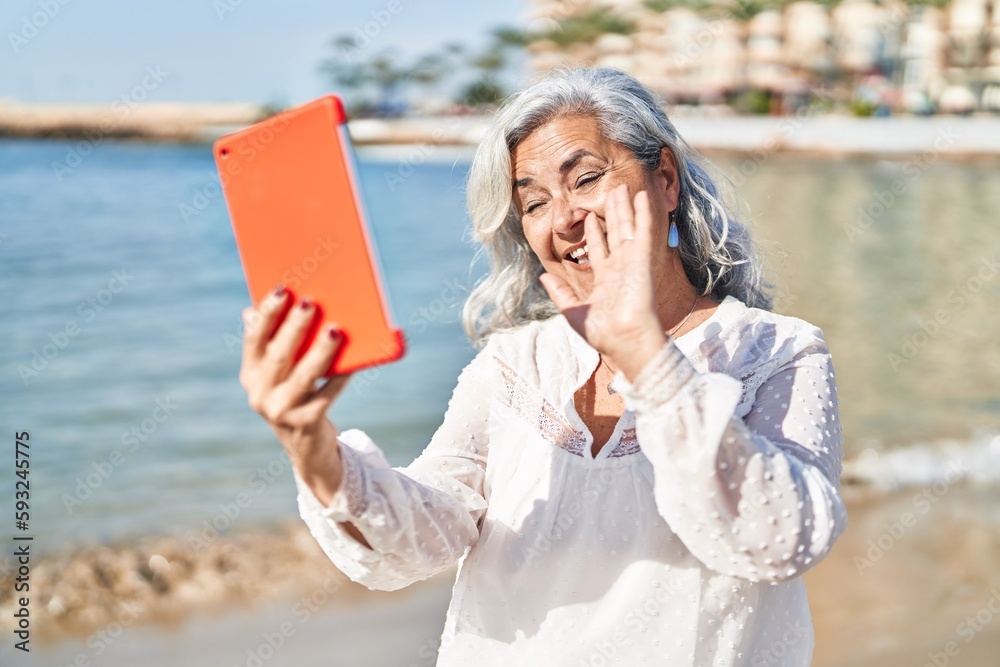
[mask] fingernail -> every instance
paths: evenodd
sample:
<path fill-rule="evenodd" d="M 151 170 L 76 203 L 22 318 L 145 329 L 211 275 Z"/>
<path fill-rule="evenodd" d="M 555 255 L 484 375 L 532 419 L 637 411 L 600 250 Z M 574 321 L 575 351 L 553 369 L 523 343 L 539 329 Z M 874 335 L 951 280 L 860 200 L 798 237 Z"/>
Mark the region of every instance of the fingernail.
<path fill-rule="evenodd" d="M 337 340 L 341 338 L 342 334 L 337 324 L 334 324 L 329 326 L 328 334 L 331 339 Z"/>
<path fill-rule="evenodd" d="M 311 300 L 307 299 L 304 299 L 300 304 L 300 308 L 303 310 L 307 310 L 311 308 L 313 304 L 312 304 Z"/>
<path fill-rule="evenodd" d="M 286 292 L 286 288 L 282 285 L 278 285 L 273 292 L 273 296 L 278 297 L 284 296 Z"/>

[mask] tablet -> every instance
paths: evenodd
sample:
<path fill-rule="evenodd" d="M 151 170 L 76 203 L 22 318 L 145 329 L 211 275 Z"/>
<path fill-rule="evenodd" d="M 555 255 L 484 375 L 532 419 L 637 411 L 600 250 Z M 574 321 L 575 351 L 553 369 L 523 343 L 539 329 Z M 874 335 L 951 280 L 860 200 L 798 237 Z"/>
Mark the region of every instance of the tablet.
<path fill-rule="evenodd" d="M 346 373 L 399 359 L 406 349 L 403 334 L 392 323 L 373 244 L 368 231 L 342 101 L 332 94 L 280 113 L 247 128 L 219 138 L 212 146 L 252 303 L 257 304 L 278 285 L 284 285 L 296 302 L 308 297 L 320 311 L 295 358 L 299 359 L 314 339 L 324 321 L 338 323 L 345 340 L 327 375 Z"/>

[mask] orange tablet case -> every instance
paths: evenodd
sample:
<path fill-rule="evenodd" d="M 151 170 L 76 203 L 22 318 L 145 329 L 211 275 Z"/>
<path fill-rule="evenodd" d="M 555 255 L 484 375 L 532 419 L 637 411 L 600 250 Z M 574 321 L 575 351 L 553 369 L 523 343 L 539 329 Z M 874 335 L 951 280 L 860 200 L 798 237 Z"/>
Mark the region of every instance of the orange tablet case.
<path fill-rule="evenodd" d="M 278 285 L 283 285 L 297 299 L 310 298 L 320 311 L 298 354 L 302 355 L 317 334 L 323 320 L 337 322 L 345 337 L 344 343 L 328 374 L 350 372 L 401 358 L 405 348 L 402 331 L 392 325 L 362 207 L 360 192 L 352 164 L 351 145 L 346 129 L 346 115 L 340 99 L 331 95 L 283 112 L 240 131 L 219 138 L 214 145 L 214 153 L 252 302 L 257 303 Z"/>

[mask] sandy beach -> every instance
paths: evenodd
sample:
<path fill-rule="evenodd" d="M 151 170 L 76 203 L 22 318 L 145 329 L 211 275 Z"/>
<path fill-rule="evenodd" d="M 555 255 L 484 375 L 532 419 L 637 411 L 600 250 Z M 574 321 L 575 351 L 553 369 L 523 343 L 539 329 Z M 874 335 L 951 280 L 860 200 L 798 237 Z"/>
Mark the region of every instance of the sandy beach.
<path fill-rule="evenodd" d="M 194 551 L 169 538 L 50 557 L 36 567 L 40 593 L 34 609 L 38 644 L 35 664 L 58 665 L 81 664 L 207 667 L 221 665 L 405 667 L 432 664 L 450 593 L 453 572 L 395 593 L 374 593 L 345 581 L 323 556 L 303 526 L 296 522 L 270 531 L 256 531 L 219 539 L 211 548 Z M 861 487 L 844 488 L 849 507 L 849 529 L 824 562 L 806 575 L 816 634 L 814 663 L 817 667 L 996 666 L 1000 646 L 1000 520 L 995 511 L 1000 495 L 997 487 L 956 484 L 952 487 L 902 490 L 886 495 Z M 3 664 L 23 664 L 7 644 L 0 652 Z M 0 601 L 0 615 L 9 625 L 11 599 Z M 161 575 L 149 569 L 149 561 L 165 560 Z"/>
<path fill-rule="evenodd" d="M 928 489 L 913 488 L 884 497 L 866 490 L 848 490 L 849 527 L 828 558 L 806 577 L 817 640 L 813 664 L 824 667 L 923 666 L 993 667 L 1000 663 L 1000 522 L 996 510 L 1000 496 L 999 489 L 986 487 L 947 487 L 939 496 L 932 487 Z"/>

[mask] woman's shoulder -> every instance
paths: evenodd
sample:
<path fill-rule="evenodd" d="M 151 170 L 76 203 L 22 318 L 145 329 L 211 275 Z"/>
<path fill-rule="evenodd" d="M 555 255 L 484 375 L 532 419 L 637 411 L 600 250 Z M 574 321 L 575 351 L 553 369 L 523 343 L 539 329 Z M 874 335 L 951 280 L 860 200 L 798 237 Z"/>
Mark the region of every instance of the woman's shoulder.
<path fill-rule="evenodd" d="M 511 369 L 524 376 L 535 375 L 544 376 L 546 371 L 565 370 L 567 365 L 575 367 L 580 354 L 588 347 L 585 341 L 575 333 L 562 315 L 556 315 L 547 319 L 530 321 L 515 328 L 493 332 L 479 354 L 480 358 Z"/>
<path fill-rule="evenodd" d="M 801 345 L 808 345 L 824 341 L 824 336 L 822 331 L 818 326 L 798 317 L 759 308 L 748 307 L 740 302 L 743 309 L 742 315 L 734 324 L 734 328 L 745 333 L 749 329 L 765 327 L 773 327 L 777 335 L 789 340 L 794 340 Z"/>
<path fill-rule="evenodd" d="M 493 332 L 489 337 L 482 349 L 492 350 L 494 354 L 500 351 L 519 351 L 524 348 L 566 342 L 568 333 L 573 333 L 564 316 L 558 314 L 546 319 L 529 321 L 514 327 Z M 582 342 L 582 338 L 575 336 Z"/>
<path fill-rule="evenodd" d="M 727 297 L 715 315 L 695 331 L 698 335 L 689 340 L 684 335 L 678 343 L 691 356 L 701 357 L 710 369 L 726 372 L 737 377 L 762 364 L 782 364 L 804 354 L 814 353 L 829 355 L 822 330 L 804 319 L 767 310 L 748 306 L 734 297 Z"/>
<path fill-rule="evenodd" d="M 730 296 L 705 326 L 701 326 L 696 338 L 681 337 L 677 343 L 697 367 L 704 371 L 723 373 L 740 381 L 743 389 L 737 413 L 744 415 L 751 409 L 758 388 L 768 379 L 783 369 L 803 364 L 824 368 L 826 372 L 832 372 L 829 351 L 820 328 L 802 319 L 758 308 L 750 307 Z"/>

